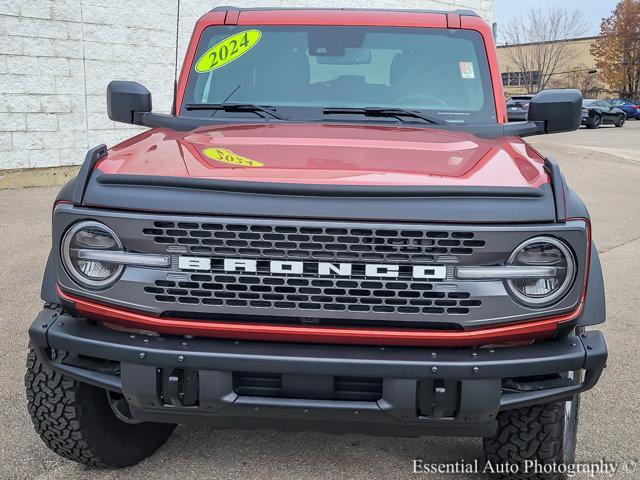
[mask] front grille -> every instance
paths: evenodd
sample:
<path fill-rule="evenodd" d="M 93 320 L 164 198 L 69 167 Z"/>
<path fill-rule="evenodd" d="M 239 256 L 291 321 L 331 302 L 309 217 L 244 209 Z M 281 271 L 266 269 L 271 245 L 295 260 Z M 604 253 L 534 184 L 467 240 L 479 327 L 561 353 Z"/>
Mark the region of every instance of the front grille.
<path fill-rule="evenodd" d="M 144 292 L 169 310 L 178 311 L 188 306 L 210 312 L 212 308 L 226 309 L 252 309 L 259 315 L 261 311 L 299 312 L 302 317 L 322 317 L 324 312 L 353 316 L 370 314 L 389 315 L 468 315 L 471 310 L 482 306 L 482 301 L 461 290 L 449 291 L 438 286 L 443 280 L 416 280 L 409 274 L 413 265 L 451 264 L 484 248 L 487 243 L 473 232 L 415 228 L 374 228 L 274 225 L 229 222 L 219 223 L 155 221 L 152 228 L 143 228 L 143 236 L 180 254 L 204 256 L 214 259 L 211 271 L 194 273 L 185 272 L 179 280 L 161 279 L 144 287 Z M 274 274 L 264 267 L 254 274 L 240 271 L 229 274 L 220 265 L 220 258 L 240 258 L 266 260 L 306 261 L 312 270 L 302 274 Z M 319 277 L 314 271 L 314 261 L 351 262 L 354 273 L 348 278 L 336 275 Z M 371 262 L 399 264 L 401 270 L 398 278 L 370 278 L 363 274 L 364 265 Z M 453 267 L 449 267 L 448 279 L 452 278 Z"/>
<path fill-rule="evenodd" d="M 157 280 L 154 285 L 144 288 L 145 293 L 153 295 L 157 302 L 173 304 L 230 307 L 249 307 L 255 309 L 299 310 L 309 312 L 330 311 L 334 312 L 422 314 L 439 315 L 467 315 L 471 309 L 480 307 L 483 303 L 466 292 L 448 292 L 434 291 L 436 284 L 414 281 L 389 281 L 358 279 L 347 280 L 334 278 L 313 279 L 256 274 L 213 275 L 191 274 L 188 281 L 177 281 Z"/>
<path fill-rule="evenodd" d="M 339 228 L 227 223 L 196 223 L 155 221 L 152 228 L 143 228 L 143 234 L 158 244 L 184 246 L 188 253 L 233 257 L 260 258 L 296 260 L 327 260 L 400 262 L 415 263 L 436 261 L 439 256 L 471 255 L 476 251 L 485 247 L 485 241 L 476 238 L 473 232 L 389 228 L 381 229 L 355 228 Z"/>

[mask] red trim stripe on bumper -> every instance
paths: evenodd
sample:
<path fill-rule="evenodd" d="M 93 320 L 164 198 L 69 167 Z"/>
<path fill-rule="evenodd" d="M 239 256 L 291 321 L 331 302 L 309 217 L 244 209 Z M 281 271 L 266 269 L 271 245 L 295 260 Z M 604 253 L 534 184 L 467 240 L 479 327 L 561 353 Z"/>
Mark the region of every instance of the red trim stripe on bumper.
<path fill-rule="evenodd" d="M 161 318 L 101 304 L 67 294 L 57 288 L 60 297 L 74 304 L 78 313 L 83 316 L 130 328 L 157 332 L 162 334 L 185 335 L 248 340 L 340 344 L 385 345 L 439 347 L 465 347 L 528 341 L 551 338 L 555 335 L 559 324 L 575 319 L 580 312 L 581 307 L 568 314 L 529 322 L 464 331 L 448 331 L 380 328 L 336 327 L 326 327 L 239 323 L 231 322 Z"/>

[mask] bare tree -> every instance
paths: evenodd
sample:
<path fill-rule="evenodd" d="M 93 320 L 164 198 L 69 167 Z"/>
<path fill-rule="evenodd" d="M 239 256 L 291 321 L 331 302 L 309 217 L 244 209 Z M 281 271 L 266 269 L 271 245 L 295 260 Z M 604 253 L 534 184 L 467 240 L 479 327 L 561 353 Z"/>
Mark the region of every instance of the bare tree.
<path fill-rule="evenodd" d="M 571 45 L 567 40 L 581 37 L 589 30 L 581 12 L 577 10 L 572 12 L 560 8 L 545 10 L 532 8 L 528 13 L 515 17 L 507 23 L 502 33 L 504 41 L 513 47 L 505 49 L 505 55 L 511 66 L 517 70 L 520 85 L 526 87 L 530 93 L 537 93 L 545 88 L 553 76 L 578 57 L 580 52 Z"/>
<path fill-rule="evenodd" d="M 547 88 L 576 88 L 582 91 L 586 98 L 597 98 L 601 93 L 608 92 L 606 88 L 600 79 L 595 70 L 588 68 L 585 64 L 575 65 L 574 70 L 561 72 L 553 78 L 547 84 Z"/>

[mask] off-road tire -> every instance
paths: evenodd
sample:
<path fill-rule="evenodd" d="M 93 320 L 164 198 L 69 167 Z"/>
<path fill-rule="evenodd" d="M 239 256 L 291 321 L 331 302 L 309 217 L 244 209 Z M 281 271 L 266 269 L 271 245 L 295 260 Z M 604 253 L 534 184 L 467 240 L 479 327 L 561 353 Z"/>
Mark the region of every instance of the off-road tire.
<path fill-rule="evenodd" d="M 28 408 L 36 431 L 51 450 L 65 458 L 94 467 L 124 467 L 134 465 L 153 453 L 163 445 L 174 429 L 176 425 L 144 422 L 135 424 L 124 422 L 117 418 L 111 407 L 105 390 L 66 377 L 48 367 L 39 357 L 35 351 L 30 350 L 27 357 L 27 371 L 25 377 L 25 383 Z"/>
<path fill-rule="evenodd" d="M 507 479 L 530 480 L 561 480 L 567 477 L 562 473 L 547 473 L 531 471 L 525 473 L 525 461 L 532 461 L 542 465 L 560 465 L 575 462 L 575 439 L 577 432 L 577 415 L 579 404 L 579 397 L 575 396 L 573 405 L 574 409 L 573 421 L 569 422 L 565 436 L 565 402 L 559 402 L 522 408 L 500 412 L 497 418 L 498 430 L 493 437 L 483 439 L 483 443 L 486 460 L 495 466 L 508 464 L 518 466 L 518 473 L 514 475 L 505 474 L 500 476 Z M 494 471 L 500 471 L 498 466 Z"/>

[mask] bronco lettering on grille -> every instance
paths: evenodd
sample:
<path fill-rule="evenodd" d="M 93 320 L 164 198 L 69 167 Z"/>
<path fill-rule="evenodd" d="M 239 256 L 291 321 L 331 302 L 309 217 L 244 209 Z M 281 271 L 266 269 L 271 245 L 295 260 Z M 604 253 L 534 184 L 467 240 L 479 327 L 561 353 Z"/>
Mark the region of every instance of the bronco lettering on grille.
<path fill-rule="evenodd" d="M 387 278 L 410 277 L 416 279 L 441 280 L 446 278 L 447 266 L 430 265 L 369 264 L 288 261 L 274 260 L 265 260 L 234 258 L 212 259 L 208 258 L 181 256 L 179 260 L 179 268 L 185 270 L 207 271 L 214 270 L 222 270 L 226 272 L 234 272 L 255 273 L 267 271 L 276 274 L 309 274 L 321 276 L 339 276 L 343 277 L 360 276 L 376 278 Z"/>

